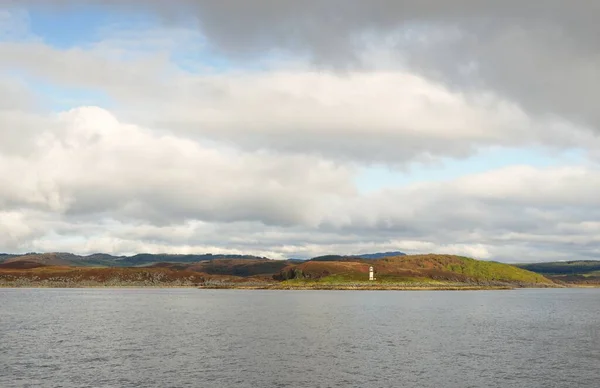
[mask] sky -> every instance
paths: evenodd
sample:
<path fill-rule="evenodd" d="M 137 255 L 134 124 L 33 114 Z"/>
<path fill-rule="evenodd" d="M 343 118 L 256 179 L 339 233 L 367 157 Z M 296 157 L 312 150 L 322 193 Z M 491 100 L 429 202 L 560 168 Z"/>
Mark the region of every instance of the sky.
<path fill-rule="evenodd" d="M 456 254 L 511 263 L 599 258 L 600 254 L 600 78 L 599 3 L 593 0 L 561 1 L 421 0 L 220 1 L 198 0 L 149 1 L 49 0 L 0 1 L 0 252 L 14 253 L 68 251 L 79 254 L 192 253 L 252 254 L 278 259 L 389 251 Z"/>

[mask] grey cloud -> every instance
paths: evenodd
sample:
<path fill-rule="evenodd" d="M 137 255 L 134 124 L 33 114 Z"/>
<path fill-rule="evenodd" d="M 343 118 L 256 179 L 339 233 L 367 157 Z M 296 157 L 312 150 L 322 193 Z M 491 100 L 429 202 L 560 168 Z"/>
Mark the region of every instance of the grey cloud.
<path fill-rule="evenodd" d="M 63 87 L 75 87 L 84 86 L 98 88 L 105 88 L 117 91 L 126 91 L 129 87 L 142 84 L 158 74 L 165 69 L 168 62 L 164 56 L 155 55 L 129 60 L 111 59 L 101 49 L 93 51 L 76 48 L 63 51 L 58 51 L 44 44 L 33 42 L 24 43 L 0 42 L 0 52 L 2 56 L 0 63 L 0 70 L 10 71 L 16 68 L 26 71 L 30 76 L 50 80 L 55 83 L 59 83 Z"/>
<path fill-rule="evenodd" d="M 58 120 L 60 127 L 41 133 L 32 144 L 37 147 L 34 156 L 26 158 L 0 153 L 0 229 L 5 231 L 0 244 L 11 250 L 70 250 L 86 253 L 97 251 L 128 253 L 139 251 L 177 251 L 248 252 L 276 257 L 309 256 L 333 252 L 350 253 L 384 248 L 420 252 L 448 252 L 509 261 L 562 258 L 569 252 L 578 257 L 588 257 L 598 250 L 600 172 L 593 168 L 568 167 L 543 170 L 520 166 L 460 178 L 455 181 L 419 184 L 362 195 L 353 190 L 352 170 L 314 157 L 285 156 L 266 153 L 241 153 L 237 150 L 218 147 L 205 148 L 198 143 L 119 122 L 113 116 L 98 108 L 82 108 L 63 114 Z M 67 236 L 80 236 L 76 241 Z"/>
<path fill-rule="evenodd" d="M 387 98 L 401 99 L 401 95 L 378 95 L 371 89 L 370 101 L 364 101 L 366 89 L 357 89 L 353 104 L 343 107 L 347 121 L 311 93 L 292 95 L 289 90 L 278 90 L 272 78 L 256 76 L 254 80 L 226 79 L 200 79 L 182 76 L 166 80 L 164 74 L 174 68 L 161 48 L 134 59 L 112 58 L 108 46 L 102 43 L 91 49 L 56 50 L 38 43 L 22 44 L 0 43 L 0 52 L 7 60 L 0 62 L 0 69 L 22 68 L 34 75 L 60 84 L 101 89 L 119 102 L 121 113 L 137 122 L 191 136 L 207 137 L 219 141 L 233 142 L 250 150 L 265 148 L 283 152 L 310 152 L 337 159 L 398 164 L 442 156 L 462 157 L 474 154 L 479 146 L 491 143 L 508 146 L 542 144 L 565 148 L 596 144 L 593 134 L 574 130 L 571 121 L 585 129 L 598 127 L 600 117 L 594 103 L 600 96 L 600 61 L 594 31 L 598 28 L 589 15 L 598 6 L 593 2 L 578 2 L 574 5 L 556 1 L 545 2 L 543 7 L 519 5 L 516 1 L 394 2 L 270 2 L 266 1 L 244 2 L 181 1 L 169 9 L 184 9 L 204 21 L 200 26 L 216 47 L 234 51 L 245 48 L 261 56 L 274 47 L 287 48 L 296 53 L 300 46 L 277 39 L 291 37 L 308 50 L 319 50 L 317 46 L 328 39 L 342 40 L 334 45 L 355 54 L 359 60 L 376 65 L 377 58 L 369 58 L 365 48 L 378 45 L 378 38 L 398 34 L 398 26 L 404 26 L 403 38 L 382 48 L 401 52 L 392 63 L 408 62 L 414 71 L 450 86 L 448 92 L 467 97 L 463 109 L 477 108 L 480 100 L 490 93 L 498 104 L 511 105 L 534 124 L 519 119 L 499 125 L 504 120 L 494 115 L 501 107 L 491 105 L 486 107 L 490 116 L 486 122 L 466 122 L 463 126 L 480 127 L 489 133 L 452 143 L 415 132 L 415 123 L 394 123 L 396 131 L 385 135 L 368 134 L 370 129 L 386 121 L 385 114 L 356 120 L 359 110 L 373 110 Z M 208 112 L 234 118 L 228 127 L 216 126 Z M 335 73 L 335 61 L 332 57 L 327 75 L 356 77 L 357 71 Z M 146 12 L 164 12 L 162 2 L 147 3 Z M 429 115 L 448 121 L 432 103 Z M 280 115 L 280 122 L 264 123 L 270 112 Z M 338 83 L 329 82 L 320 94 L 329 93 Z M 353 36 L 372 35 L 358 46 Z M 351 96 L 353 85 L 349 83 L 339 91 Z M 119 4 L 140 9 L 140 2 L 130 1 Z M 446 131 L 458 134 L 462 128 L 450 124 Z M 248 128 L 249 124 L 262 122 L 264 128 Z M 302 117 L 316 117 L 311 123 L 302 122 Z M 324 49 L 329 55 L 336 56 L 337 50 Z M 306 78 L 302 82 L 315 84 L 318 80 Z M 243 113 L 253 103 L 256 111 Z M 243 96 L 244 87 L 255 94 Z M 363 127 L 357 132 L 348 122 Z M 430 81 L 429 86 L 436 89 L 440 85 Z M 375 74 L 367 68 L 364 74 Z M 310 38 L 313 31 L 319 38 Z M 150 110 L 159 116 L 147 115 Z"/>
<path fill-rule="evenodd" d="M 487 145 L 516 146 L 539 144 L 560 148 L 592 147 L 595 141 L 587 134 L 551 118 L 532 119 L 518 107 L 489 93 L 460 93 L 404 71 L 349 72 L 345 74 L 299 70 L 263 72 L 242 72 L 231 75 L 212 75 L 200 76 L 173 70 L 163 56 L 150 54 L 145 58 L 132 61 L 107 57 L 103 49 L 61 51 L 38 43 L 28 44 L 0 43 L 0 54 L 10 59 L 0 64 L 0 68 L 17 68 L 59 85 L 77 86 L 105 92 L 116 104 L 116 110 L 127 119 L 167 133 L 171 133 L 197 140 L 209 140 L 237 145 L 241 149 L 253 151 L 266 149 L 277 153 L 310 154 L 343 161 L 380 162 L 401 165 L 415 161 L 430 162 L 442 157 L 465 157 L 476 153 L 478 147 Z M 164 77 L 168 69 L 174 72 L 170 77 Z"/>
<path fill-rule="evenodd" d="M 517 103 L 532 115 L 554 115 L 598 131 L 600 127 L 600 116 L 593 102 L 600 97 L 600 49 L 595 38 L 600 31 L 589 31 L 590 36 L 583 36 L 581 31 L 556 24 L 545 24 L 534 23 L 488 28 L 478 27 L 471 31 L 467 30 L 457 38 L 441 41 L 431 45 L 404 47 L 410 54 L 409 61 L 413 69 L 461 90 L 491 90 Z M 469 71 L 464 70 L 471 65 Z"/>
<path fill-rule="evenodd" d="M 83 175 L 64 170 L 54 177 L 56 185 L 45 188 L 66 195 L 66 199 L 44 209 L 27 202 L 1 213 L 3 227 L 13 232 L 4 237 L 5 246 L 44 250 L 70 250 L 86 253 L 101 251 L 124 253 L 139 251 L 185 251 L 244 252 L 277 257 L 304 257 L 334 252 L 349 253 L 385 249 L 413 252 L 447 252 L 514 262 L 589 257 L 599 250 L 600 211 L 600 172 L 592 167 L 537 169 L 521 166 L 464 177 L 453 181 L 412 185 L 403 188 L 383 190 L 370 195 L 360 195 L 344 187 L 348 178 L 346 171 L 331 172 L 326 166 L 316 171 L 313 163 L 293 168 L 283 159 L 283 167 L 272 166 L 269 159 L 243 159 L 243 165 L 237 165 L 236 158 L 228 158 L 232 164 L 223 164 L 220 156 L 198 158 L 198 147 L 186 150 L 184 141 L 177 153 L 167 150 L 168 155 L 180 154 L 187 166 L 180 165 L 180 156 L 169 162 L 160 153 L 138 153 L 131 158 L 117 151 L 121 145 L 113 142 L 111 154 L 121 168 L 109 174 L 100 166 L 89 167 L 88 160 L 98 160 L 93 145 L 83 148 L 76 158 L 72 154 L 68 163 L 76 162 L 87 173 Z M 132 200 L 143 205 L 137 213 L 122 204 Z M 57 166 L 60 159 L 41 159 L 42 163 Z M 79 242 L 59 237 L 80 235 Z M 163 147 L 173 147 L 168 139 L 162 139 Z M 51 193 L 42 193 L 41 198 L 52 199 Z M 26 193 L 28 188 L 16 185 L 16 189 Z M 147 167 L 152 168 L 152 174 L 141 173 Z M 88 206 L 100 200 L 97 208 Z M 102 117 L 91 115 L 92 122 Z M 26 179 L 28 169 L 20 172 Z M 44 171 L 39 165 L 32 170 Z M 127 146 L 121 151 L 134 151 Z"/>
<path fill-rule="evenodd" d="M 598 2 L 436 1 L 253 1 L 131 1 L 101 3 L 164 14 L 170 24 L 194 14 L 210 45 L 239 62 L 277 50 L 313 58 L 310 67 L 279 84 L 306 87 L 302 94 L 281 87 L 269 77 L 241 80 L 200 79 L 176 72 L 171 79 L 160 78 L 171 65 L 162 49 L 131 60 L 112 58 L 111 47 L 101 45 L 89 49 L 55 50 L 38 43 L 0 43 L 2 70 L 22 67 L 35 76 L 62 85 L 82 86 L 105 90 L 118 101 L 120 114 L 154 129 L 123 126 L 102 114 L 89 116 L 72 128 L 26 114 L 30 102 L 18 85 L 3 83 L 0 87 L 0 128 L 0 246 L 13 250 L 71 250 L 79 252 L 194 251 L 236 251 L 285 257 L 388 249 L 415 252 L 449 252 L 510 261 L 526 261 L 591 257 L 599 253 L 598 229 L 600 176 L 595 169 L 516 169 L 440 183 L 383 191 L 368 197 L 354 192 L 352 169 L 327 160 L 396 163 L 446 156 L 466 156 L 489 144 L 516 146 L 542 144 L 563 147 L 599 148 L 596 138 L 568 122 L 597 128 L 600 118 L 593 104 L 600 99 Z M 423 113 L 400 123 L 395 105 L 382 112 L 381 105 L 399 95 L 383 96 L 391 88 L 359 89 L 374 82 L 379 58 L 367 58 L 371 45 L 390 56 L 388 71 L 406 73 L 403 63 L 426 78 L 426 99 L 407 98 L 424 104 Z M 310 93 L 318 82 L 303 77 L 317 67 L 330 77 L 318 96 Z M 440 87 L 433 79 L 446 84 L 443 101 L 454 102 L 448 106 L 431 100 Z M 340 82 L 365 74 L 364 82 Z M 32 157 L 22 158 L 26 149 L 36 150 Z M 373 114 L 361 117 L 361 106 Z M 342 99 L 358 89 L 358 97 Z M 223 143 L 235 144 L 234 149 L 224 148 Z M 57 1 L 65 7 L 75 1 Z"/>
<path fill-rule="evenodd" d="M 485 88 L 504 94 L 533 112 L 558 115 L 596 129 L 600 128 L 600 117 L 593 103 L 600 98 L 600 40 L 600 25 L 597 21 L 600 5 L 596 0 L 565 1 L 557 0 L 526 2 L 514 0 L 501 1 L 491 0 L 436 0 L 412 1 L 405 0 L 345 1 L 340 0 L 274 1 L 267 0 L 243 1 L 180 0 L 166 3 L 162 1 L 89 1 L 88 2 L 138 11 L 158 13 L 165 16 L 166 21 L 173 23 L 192 17 L 216 49 L 233 56 L 261 56 L 273 50 L 286 50 L 292 53 L 312 56 L 315 63 L 330 68 L 345 68 L 359 66 L 366 47 L 360 43 L 364 34 L 372 34 L 376 41 L 401 29 L 404 43 L 392 48 L 400 51 L 416 71 L 439 77 L 449 84 Z M 430 41 L 429 36 L 434 28 L 461 32 L 453 40 Z M 59 1 L 52 3 L 70 6 L 76 1 Z M 464 73 L 464 69 L 474 65 L 474 71 Z M 28 3 L 42 3 L 34 0 Z"/>
<path fill-rule="evenodd" d="M 43 1 L 39 0 L 24 0 L 17 2 L 3 0 L 0 4 L 51 6 L 55 5 L 70 6 L 86 3 L 145 12 L 155 12 L 167 16 L 166 20 L 175 22 L 180 18 L 193 16 L 198 19 L 201 29 L 220 47 L 237 51 L 263 49 L 268 49 L 279 46 L 303 46 L 325 52 L 319 45 L 328 48 L 340 46 L 329 42 L 336 42 L 348 47 L 355 34 L 370 30 L 390 31 L 407 22 L 451 22 L 467 24 L 485 24 L 489 26 L 496 24 L 513 25 L 550 24 L 559 26 L 575 34 L 585 42 L 596 45 L 593 33 L 600 31 L 595 19 L 600 7 L 595 0 L 582 0 L 568 3 L 560 0 L 524 3 L 517 0 L 498 1 L 492 0 L 425 0 L 417 2 L 406 0 L 376 0 L 368 2 L 357 0 L 307 0 L 302 2 L 291 0 L 257 0 L 250 2 L 238 0 L 178 0 L 167 3 L 160 0 L 86 0 L 82 1 L 66 0 Z"/>

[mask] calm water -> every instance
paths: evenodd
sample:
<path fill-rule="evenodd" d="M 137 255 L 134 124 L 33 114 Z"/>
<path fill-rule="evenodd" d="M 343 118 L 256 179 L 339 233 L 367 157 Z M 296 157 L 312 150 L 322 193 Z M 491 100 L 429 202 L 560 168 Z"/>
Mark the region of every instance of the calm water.
<path fill-rule="evenodd" d="M 600 290 L 534 290 L 465 292 L 283 291 L 116 289 L 48 289 L 30 290 L 0 289 L 0 387 L 379 387 L 600 387 Z"/>

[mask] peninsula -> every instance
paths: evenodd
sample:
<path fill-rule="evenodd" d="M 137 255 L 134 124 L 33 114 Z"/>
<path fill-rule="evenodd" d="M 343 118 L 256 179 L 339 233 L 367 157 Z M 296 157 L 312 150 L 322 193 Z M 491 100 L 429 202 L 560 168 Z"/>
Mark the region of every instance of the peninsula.
<path fill-rule="evenodd" d="M 132 256 L 114 256 L 103 254 L 80 256 L 67 253 L 33 253 L 22 255 L 0 255 L 0 287 L 177 287 L 267 289 L 413 290 L 433 289 L 444 290 L 504 289 L 527 287 L 565 287 L 573 284 L 512 265 L 451 255 L 428 254 L 424 255 L 406 255 L 400 252 L 377 254 L 349 256 L 334 255 L 317 257 L 309 260 L 272 260 L 268 258 L 244 255 L 166 255 L 143 254 Z M 376 280 L 369 281 L 369 267 L 375 270 Z"/>

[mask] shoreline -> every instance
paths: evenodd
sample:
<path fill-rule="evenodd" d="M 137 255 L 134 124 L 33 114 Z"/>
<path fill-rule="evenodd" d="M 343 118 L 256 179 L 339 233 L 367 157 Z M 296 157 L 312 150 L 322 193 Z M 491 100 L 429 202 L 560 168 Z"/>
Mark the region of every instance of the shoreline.
<path fill-rule="evenodd" d="M 324 291 L 473 291 L 496 290 L 511 290 L 519 288 L 517 287 L 471 287 L 467 286 L 463 287 L 455 287 L 449 286 L 443 287 L 433 286 L 429 287 L 425 286 L 401 286 L 379 287 L 366 287 L 344 286 L 329 287 L 325 286 L 316 287 L 308 286 L 301 286 L 297 287 L 293 286 L 282 286 L 264 287 L 258 286 L 236 287 L 224 287 L 202 286 L 197 289 L 210 289 L 214 290 L 219 289 L 261 290 L 286 291 L 292 291 L 296 290 L 303 291 L 317 290 Z"/>
<path fill-rule="evenodd" d="M 562 288 L 600 288 L 600 285 L 561 285 L 557 284 L 551 285 L 546 284 L 516 285 L 478 285 L 444 284 L 417 284 L 413 285 L 407 284 L 333 284 L 282 284 L 278 283 L 252 284 L 212 284 L 208 285 L 188 284 L 157 284 L 153 285 L 145 284 L 73 284 L 55 283 L 37 284 L 28 282 L 19 284 L 0 283 L 0 289 L 119 289 L 188 289 L 211 290 L 273 290 L 286 291 L 299 290 L 344 291 L 473 291 L 500 290 Z"/>

